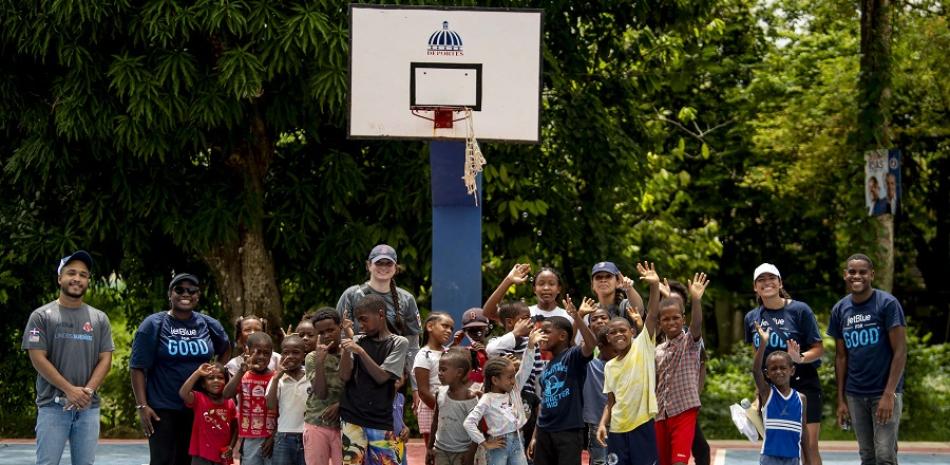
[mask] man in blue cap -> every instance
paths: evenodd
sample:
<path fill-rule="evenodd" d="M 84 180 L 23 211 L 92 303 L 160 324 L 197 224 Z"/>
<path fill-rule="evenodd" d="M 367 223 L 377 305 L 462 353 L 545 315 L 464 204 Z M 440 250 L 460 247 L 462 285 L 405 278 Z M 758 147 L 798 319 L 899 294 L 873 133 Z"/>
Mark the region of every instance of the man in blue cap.
<path fill-rule="evenodd" d="M 31 361 L 38 374 L 36 381 L 36 403 L 38 408 L 36 430 L 37 439 L 36 454 L 36 465 L 58 464 L 68 440 L 72 465 L 91 465 L 94 461 L 100 426 L 100 415 L 98 389 L 110 369 L 112 352 L 114 348 L 109 320 L 105 313 L 84 303 L 82 299 L 88 288 L 93 261 L 88 252 L 79 250 L 61 259 L 57 268 L 60 293 L 57 299 L 36 309 L 29 318 L 23 338 L 22 349 L 27 350 Z"/>

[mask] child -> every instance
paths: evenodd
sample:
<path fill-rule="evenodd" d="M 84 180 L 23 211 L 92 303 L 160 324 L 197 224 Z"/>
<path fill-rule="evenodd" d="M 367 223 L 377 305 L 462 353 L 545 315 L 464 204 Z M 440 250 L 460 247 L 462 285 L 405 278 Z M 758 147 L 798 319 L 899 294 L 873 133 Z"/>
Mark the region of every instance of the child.
<path fill-rule="evenodd" d="M 485 365 L 484 393 L 472 411 L 464 420 L 464 427 L 472 441 L 488 449 L 488 465 L 526 465 L 524 446 L 520 429 L 526 425 L 528 418 L 522 400 L 520 391 L 524 389 L 531 373 L 537 344 L 546 341 L 547 336 L 539 330 L 535 330 L 530 333 L 517 373 L 514 364 L 507 357 L 501 356 L 492 357 Z M 484 418 L 490 438 L 486 440 L 477 425 Z"/>
<path fill-rule="evenodd" d="M 267 391 L 267 407 L 269 411 L 274 411 L 277 416 L 277 430 L 275 436 L 272 458 L 273 465 L 305 465 L 303 445 L 304 416 L 310 384 L 304 375 L 305 342 L 298 334 L 294 333 L 286 336 L 281 344 L 282 354 L 280 366 L 269 383 Z"/>
<path fill-rule="evenodd" d="M 263 332 L 267 329 L 266 319 L 252 315 L 239 317 L 235 322 L 235 348 L 243 351 L 246 346 L 248 337 L 252 334 L 258 332 Z M 235 378 L 240 366 L 245 360 L 246 351 L 243 355 L 237 355 L 227 362 L 226 366 L 231 378 Z M 280 354 L 276 352 L 272 352 L 268 367 L 271 371 L 276 370 L 280 361 Z"/>
<path fill-rule="evenodd" d="M 698 416 L 697 417 L 693 442 L 691 450 L 695 465 L 710 465 L 710 447 L 704 436 Z M 687 301 L 688 291 L 684 285 L 677 281 L 668 281 L 664 278 L 664 283 L 659 286 L 663 297 L 672 297 L 680 300 L 684 306 Z M 700 348 L 700 366 L 698 384 L 697 389 L 700 397 L 703 391 L 706 373 L 706 366 L 707 356 L 702 338 L 699 342 Z M 642 319 L 639 324 L 642 328 Z"/>
<path fill-rule="evenodd" d="M 599 353 L 597 358 L 595 358 L 588 363 L 586 380 L 583 389 L 583 419 L 587 427 L 587 441 L 590 460 L 590 465 L 606 465 L 606 448 L 599 445 L 596 439 L 597 428 L 605 406 L 607 402 L 607 396 L 603 393 L 604 377 L 604 365 L 615 356 L 616 352 L 608 341 L 606 323 L 600 322 L 607 313 L 606 309 L 599 309 L 591 315 L 591 330 L 597 325 L 597 341 Z"/>
<path fill-rule="evenodd" d="M 434 409 L 436 404 L 435 391 L 441 386 L 438 374 L 438 363 L 444 351 L 445 345 L 452 339 L 454 322 L 451 316 L 443 312 L 432 312 L 424 322 L 422 348 L 417 352 L 413 366 L 413 373 L 415 377 L 418 389 L 419 402 L 416 410 L 419 429 L 425 443 L 429 442 Z"/>
<path fill-rule="evenodd" d="M 179 395 L 186 405 L 194 410 L 194 418 L 189 448 L 189 453 L 192 457 L 192 465 L 230 464 L 232 460 L 232 451 L 237 438 L 236 418 L 237 414 L 234 401 L 223 397 L 222 392 L 228 380 L 227 370 L 221 365 L 204 363 L 188 378 L 179 390 Z M 194 388 L 200 377 L 200 386 Z"/>
<path fill-rule="evenodd" d="M 344 383 L 339 377 L 340 361 L 339 343 L 341 331 L 341 322 L 339 314 L 335 309 L 328 307 L 320 308 L 312 317 L 311 321 L 316 337 L 313 351 L 307 354 L 305 361 L 305 371 L 310 389 L 310 394 L 307 400 L 303 438 L 306 465 L 342 465 L 342 447 L 339 423 L 339 404 Z"/>
<path fill-rule="evenodd" d="M 469 389 L 468 376 L 471 366 L 469 351 L 457 348 L 450 350 L 442 356 L 439 362 L 438 375 L 441 384 L 436 393 L 436 405 L 432 427 L 433 433 L 426 443 L 427 447 L 426 463 L 430 465 L 473 465 L 477 446 L 468 435 L 463 423 L 478 401 L 474 393 Z"/>
<path fill-rule="evenodd" d="M 521 301 L 502 304 L 499 311 L 499 316 L 507 333 L 489 341 L 485 351 L 491 357 L 502 355 L 513 355 L 519 357 L 525 352 L 529 341 L 529 334 L 534 325 L 529 308 Z M 521 390 L 521 397 L 527 421 L 524 427 L 524 434 L 523 443 L 526 449 L 533 437 L 537 415 L 537 407 L 540 403 L 540 399 L 537 382 L 544 368 L 545 363 L 539 350 L 535 350 L 528 377 Z"/>
<path fill-rule="evenodd" d="M 806 411 L 806 397 L 790 387 L 790 381 L 795 371 L 795 366 L 790 355 L 786 351 L 775 350 L 769 356 L 766 362 L 768 381 L 762 371 L 762 362 L 767 344 L 760 344 L 756 351 L 753 363 L 753 375 L 756 385 L 759 403 L 765 429 L 763 444 L 759 461 L 760 465 L 799 465 L 802 449 L 807 447 L 807 435 L 802 435 L 802 428 L 807 424 Z M 762 341 L 768 341 L 770 332 L 762 328 L 755 322 L 755 328 Z"/>
<path fill-rule="evenodd" d="M 377 465 L 398 463 L 392 411 L 395 394 L 395 383 L 403 374 L 408 346 L 407 338 L 390 333 L 386 321 L 386 303 L 379 295 L 369 295 L 360 299 L 352 311 L 364 333 L 342 340 L 341 346 L 344 351 L 341 358 L 340 375 L 345 384 L 341 401 L 343 463 L 347 465 Z M 344 322 L 348 327 L 352 323 Z"/>
<path fill-rule="evenodd" d="M 580 465 L 581 452 L 584 446 L 585 427 L 582 414 L 582 391 L 587 371 L 587 363 L 591 360 L 596 341 L 584 318 L 593 311 L 594 300 L 585 298 L 579 313 L 570 302 L 570 298 L 566 297 L 565 304 L 574 321 L 573 325 L 566 319 L 558 316 L 546 318 L 542 323 L 541 332 L 549 337 L 541 345 L 541 349 L 550 351 L 553 357 L 542 373 L 540 380 L 542 396 L 534 437 L 529 446 L 529 455 L 538 465 L 571 464 Z M 575 327 L 581 334 L 584 340 L 580 346 L 572 346 Z"/>
<path fill-rule="evenodd" d="M 650 284 L 650 293 L 644 331 L 638 334 L 627 319 L 618 317 L 612 319 L 608 325 L 608 340 L 618 354 L 605 364 L 604 392 L 609 395 L 598 428 L 598 443 L 608 448 L 608 463 L 636 465 L 653 465 L 658 461 L 657 440 L 653 418 L 657 412 L 655 388 L 655 332 L 658 320 L 659 290 L 660 281 L 653 264 L 637 264 L 642 280 Z"/>
<path fill-rule="evenodd" d="M 309 315 L 300 321 L 297 325 L 294 331 L 302 340 L 304 345 L 303 347 L 305 355 L 311 353 L 315 348 L 317 334 L 312 319 L 314 315 Z"/>
<path fill-rule="evenodd" d="M 273 341 L 267 333 L 255 332 L 247 337 L 244 357 L 235 377 L 231 379 L 225 388 L 223 394 L 225 398 L 234 398 L 237 394 L 240 386 L 239 407 L 239 436 L 242 440 L 240 461 L 242 465 L 254 465 L 269 464 L 273 445 L 273 435 L 275 428 L 275 413 L 268 409 L 266 403 L 266 388 L 275 373 L 267 366 L 272 359 Z"/>
<path fill-rule="evenodd" d="M 684 332 L 684 308 L 682 299 L 666 297 L 659 304 L 658 324 L 666 340 L 655 348 L 656 368 L 656 394 L 658 409 L 655 426 L 660 465 L 686 465 L 689 461 L 700 403 L 698 388 L 700 369 L 700 356 L 702 332 L 702 308 L 701 299 L 708 282 L 704 273 L 697 273 L 689 283 L 690 295 L 692 301 L 691 320 L 688 333 Z"/>
<path fill-rule="evenodd" d="M 402 377 L 397 380 L 395 385 L 396 393 L 393 403 L 392 410 L 395 437 L 394 442 L 394 449 L 396 453 L 397 463 L 405 465 L 407 460 L 406 447 L 409 439 L 410 431 L 409 427 L 405 424 L 404 418 L 405 395 L 403 392 L 406 382 L 410 377 L 407 369 Z"/>
<path fill-rule="evenodd" d="M 537 319 L 542 319 L 554 316 L 559 316 L 570 319 L 569 315 L 564 308 L 557 305 L 557 299 L 561 291 L 561 280 L 556 271 L 551 268 L 544 267 L 534 277 L 533 290 L 538 300 L 537 304 L 529 307 L 530 316 Z M 516 264 L 484 304 L 483 308 L 484 316 L 492 320 L 502 322 L 498 313 L 498 305 L 512 286 L 523 284 L 528 278 L 531 268 L 530 264 Z"/>
<path fill-rule="evenodd" d="M 454 345 L 460 345 L 463 338 L 467 336 L 471 344 L 463 347 L 469 350 L 471 361 L 471 369 L 469 373 L 470 388 L 474 390 L 480 390 L 484 379 L 482 369 L 487 361 L 488 355 L 485 349 L 485 342 L 486 336 L 492 331 L 492 326 L 490 320 L 484 316 L 482 309 L 476 307 L 468 310 L 464 313 L 462 322 L 463 328 L 455 334 L 455 340 Z"/>

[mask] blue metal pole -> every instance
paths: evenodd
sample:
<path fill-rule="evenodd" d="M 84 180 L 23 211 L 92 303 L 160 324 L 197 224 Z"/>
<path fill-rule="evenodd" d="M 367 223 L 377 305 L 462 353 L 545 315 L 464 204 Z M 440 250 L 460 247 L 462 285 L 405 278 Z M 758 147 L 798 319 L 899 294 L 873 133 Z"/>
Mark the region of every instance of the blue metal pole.
<path fill-rule="evenodd" d="M 468 308 L 481 306 L 481 199 L 475 206 L 475 198 L 467 193 L 462 177 L 464 170 L 465 143 L 456 141 L 432 141 L 430 145 L 430 156 L 433 220 L 432 241 L 432 310 L 449 312 L 456 321 L 456 328 L 460 328 L 462 315 Z M 479 176 L 479 196 L 481 192 L 481 176 Z"/>

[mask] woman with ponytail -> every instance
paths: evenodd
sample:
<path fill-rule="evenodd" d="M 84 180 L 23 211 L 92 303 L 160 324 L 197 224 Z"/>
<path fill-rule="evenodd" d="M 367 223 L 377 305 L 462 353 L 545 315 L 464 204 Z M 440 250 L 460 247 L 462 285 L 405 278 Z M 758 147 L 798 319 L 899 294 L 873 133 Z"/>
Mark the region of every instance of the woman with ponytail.
<path fill-rule="evenodd" d="M 802 452 L 804 465 L 822 465 L 818 449 L 818 439 L 822 414 L 822 397 L 818 371 L 823 353 L 822 339 L 814 313 L 806 303 L 792 299 L 783 286 L 782 278 L 777 267 L 769 263 L 763 263 L 756 268 L 753 275 L 753 286 L 758 306 L 747 313 L 744 320 L 745 340 L 756 348 L 765 343 L 765 354 L 763 360 L 767 360 L 770 353 L 777 350 L 787 352 L 796 366 L 790 382 L 791 387 L 807 397 L 806 428 L 802 433 L 809 435 Z M 761 341 L 756 325 L 768 329 L 769 341 Z"/>
<path fill-rule="evenodd" d="M 421 332 L 421 321 L 419 312 L 414 295 L 402 288 L 397 287 L 395 277 L 398 272 L 397 254 L 394 248 L 385 244 L 379 244 L 372 249 L 366 262 L 366 267 L 369 273 L 369 280 L 362 284 L 354 285 L 345 290 L 338 301 L 336 308 L 342 318 L 352 320 L 354 331 L 360 332 L 359 325 L 353 315 L 353 310 L 360 299 L 370 295 L 376 295 L 382 298 L 386 305 L 386 319 L 391 333 L 405 337 L 409 343 L 408 362 L 410 367 L 419 348 L 419 336 Z"/>

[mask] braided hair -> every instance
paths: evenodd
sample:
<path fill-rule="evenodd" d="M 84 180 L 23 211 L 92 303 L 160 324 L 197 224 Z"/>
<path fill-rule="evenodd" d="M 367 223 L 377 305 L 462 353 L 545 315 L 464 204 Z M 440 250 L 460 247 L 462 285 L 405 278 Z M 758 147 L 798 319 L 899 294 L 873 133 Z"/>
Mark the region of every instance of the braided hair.
<path fill-rule="evenodd" d="M 427 347 L 428 337 L 427 325 L 433 321 L 440 320 L 445 317 L 450 317 L 449 313 L 438 311 L 432 311 L 423 323 L 422 326 L 422 336 L 420 344 L 423 347 Z"/>
<path fill-rule="evenodd" d="M 252 314 L 250 315 L 242 315 L 237 318 L 234 323 L 234 343 L 237 348 L 242 337 L 244 321 L 252 320 L 258 320 L 261 324 L 262 332 L 267 332 L 267 322 L 266 318 L 260 317 Z"/>
<path fill-rule="evenodd" d="M 398 290 L 394 274 L 394 276 L 390 280 L 390 293 L 393 303 L 395 326 L 390 328 L 393 333 L 401 336 L 405 336 L 406 328 L 402 313 L 400 306 Z M 396 270 L 396 274 L 398 274 L 399 269 L 397 265 Z M 388 324 L 388 317 L 387 320 L 387 325 Z"/>
<path fill-rule="evenodd" d="M 493 386 L 492 378 L 497 377 L 502 375 L 504 370 L 511 366 L 512 362 L 508 358 L 501 356 L 496 356 L 490 358 L 485 364 L 482 371 L 484 376 L 483 387 L 484 393 L 492 392 Z"/>

